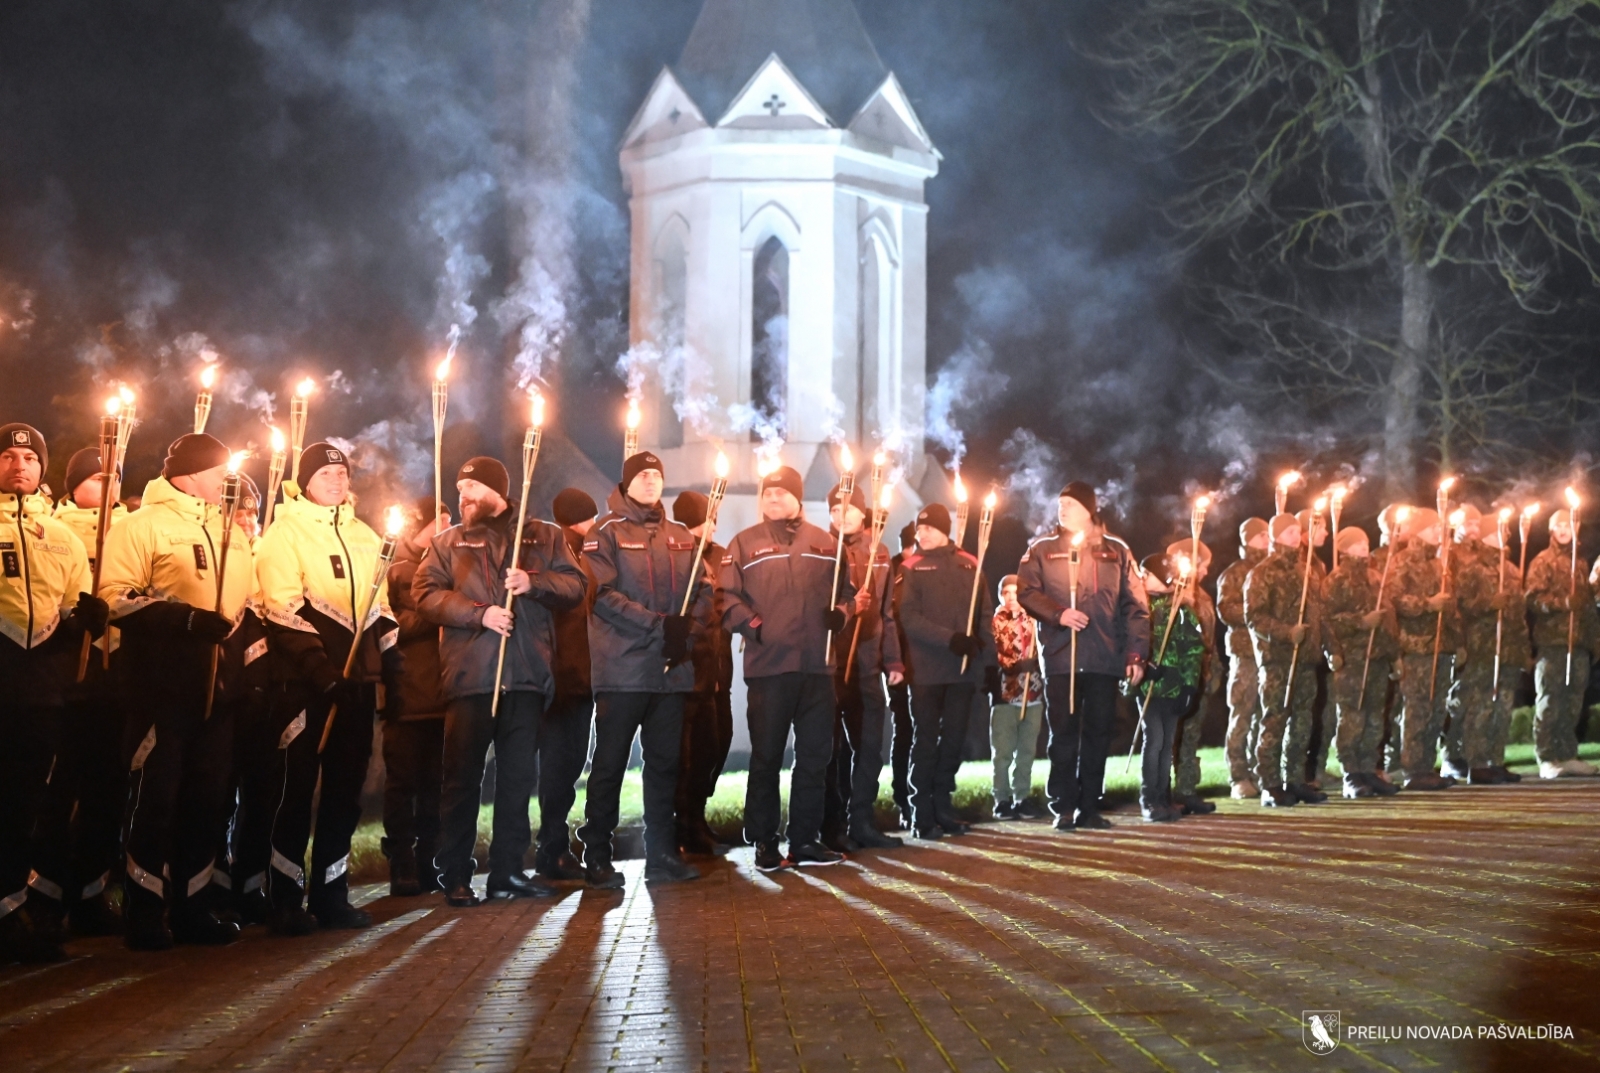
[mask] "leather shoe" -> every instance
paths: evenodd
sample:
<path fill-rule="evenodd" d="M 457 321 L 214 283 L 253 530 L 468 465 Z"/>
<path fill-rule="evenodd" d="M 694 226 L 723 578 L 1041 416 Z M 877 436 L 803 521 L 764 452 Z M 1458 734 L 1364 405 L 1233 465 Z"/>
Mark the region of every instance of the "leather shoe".
<path fill-rule="evenodd" d="M 1297 797 L 1284 787 L 1266 787 L 1262 789 L 1260 800 L 1263 807 L 1291 807 L 1297 803 Z"/>
<path fill-rule="evenodd" d="M 901 838 L 884 834 L 869 826 L 858 824 L 851 828 L 850 836 L 851 840 L 863 848 L 870 849 L 888 849 L 901 848 L 905 845 Z"/>
<path fill-rule="evenodd" d="M 932 825 L 913 828 L 913 837 L 920 840 L 929 841 L 936 841 L 941 840 L 944 836 L 944 831 L 938 826 Z"/>
<path fill-rule="evenodd" d="M 1373 773 L 1369 772 L 1361 775 L 1366 785 L 1381 797 L 1394 796 L 1400 792 L 1400 788 L 1387 780 Z"/>
<path fill-rule="evenodd" d="M 352 906 L 346 900 L 313 907 L 311 912 L 323 930 L 358 930 L 370 927 L 373 923 L 373 917 L 365 910 Z"/>
<path fill-rule="evenodd" d="M 1326 802 L 1328 798 L 1326 794 L 1306 783 L 1290 783 L 1286 789 L 1299 801 L 1303 803 L 1313 804 Z"/>
<path fill-rule="evenodd" d="M 590 889 L 610 890 L 622 889 L 626 883 L 623 875 L 614 868 L 609 860 L 596 860 L 585 865 L 585 882 Z"/>
<path fill-rule="evenodd" d="M 523 871 L 508 873 L 491 873 L 486 884 L 487 896 L 492 899 L 528 897 L 554 897 L 558 893 L 556 889 L 545 883 L 532 879 Z"/>
<path fill-rule="evenodd" d="M 1206 815 L 1216 811 L 1216 805 L 1197 794 L 1179 795 L 1176 801 L 1183 815 Z"/>
<path fill-rule="evenodd" d="M 1423 775 L 1407 779 L 1404 784 L 1404 789 L 1408 791 L 1433 791 L 1447 789 L 1454 785 L 1454 779 L 1446 779 L 1436 774 L 1428 773 Z"/>
<path fill-rule="evenodd" d="M 1080 812 L 1075 819 L 1075 827 L 1081 830 L 1092 830 L 1109 829 L 1114 825 L 1098 812 Z"/>
<path fill-rule="evenodd" d="M 269 913 L 267 922 L 270 931 L 276 934 L 286 936 L 303 936 L 312 934 L 317 930 L 318 924 L 316 918 L 299 906 L 275 907 Z"/>
<path fill-rule="evenodd" d="M 1342 796 L 1347 799 L 1373 798 L 1377 794 L 1361 775 L 1354 773 L 1346 773 L 1342 780 Z"/>
<path fill-rule="evenodd" d="M 1505 781 L 1493 767 L 1477 767 L 1469 769 L 1468 782 L 1471 785 L 1496 785 L 1501 784 Z"/>
<path fill-rule="evenodd" d="M 468 908 L 480 905 L 482 900 L 471 885 L 470 880 L 457 880 L 446 882 L 445 900 L 448 906 L 456 908 Z"/>
<path fill-rule="evenodd" d="M 200 906 L 189 906 L 174 911 L 172 915 L 172 935 L 175 942 L 190 945 L 227 945 L 237 940 L 241 934 L 238 924 L 220 920 L 216 915 Z"/>
<path fill-rule="evenodd" d="M 571 852 L 563 850 L 557 854 L 542 853 L 536 855 L 535 870 L 537 874 L 547 880 L 562 882 L 581 881 L 586 877 L 583 869 Z"/>
<path fill-rule="evenodd" d="M 1506 783 L 1517 783 L 1523 780 L 1521 775 L 1511 771 L 1503 765 L 1492 765 Z"/>

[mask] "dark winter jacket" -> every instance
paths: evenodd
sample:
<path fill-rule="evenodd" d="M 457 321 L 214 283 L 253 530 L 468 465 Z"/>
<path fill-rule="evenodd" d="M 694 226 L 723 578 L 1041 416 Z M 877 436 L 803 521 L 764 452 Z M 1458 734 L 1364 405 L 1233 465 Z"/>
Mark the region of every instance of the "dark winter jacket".
<path fill-rule="evenodd" d="M 842 611 L 856 590 L 847 577 L 841 575 L 839 593 L 830 599 L 837 545 L 825 531 L 799 517 L 789 521 L 763 521 L 740 532 L 732 540 L 721 564 L 721 585 L 724 595 L 723 622 L 726 628 L 745 637 L 744 674 L 746 679 L 790 673 L 829 674 L 826 611 L 835 607 Z"/>
<path fill-rule="evenodd" d="M 1151 631 L 1148 603 L 1131 551 L 1121 540 L 1105 534 L 1098 542 L 1084 544 L 1078 571 L 1077 608 L 1088 616 L 1089 624 L 1078 633 L 1077 668 L 1082 672 L 1123 676 L 1128 665 L 1149 659 Z M 1018 601 L 1039 621 L 1046 673 L 1068 674 L 1071 663 L 1071 630 L 1059 624 L 1062 612 L 1071 606 L 1070 534 L 1061 530 L 1033 542 L 1018 564 Z"/>
<path fill-rule="evenodd" d="M 692 660 L 684 660 L 666 671 L 664 620 L 681 612 L 698 543 L 685 525 L 667 519 L 660 504 L 647 508 L 615 489 L 608 498 L 608 512 L 595 523 L 584 546 L 584 554 L 596 581 L 595 607 L 588 624 L 592 683 L 595 692 L 692 692 L 695 676 Z M 706 563 L 702 561 L 689 614 L 698 627 L 690 645 L 710 645 L 709 629 L 713 602 L 713 581 Z"/>
<path fill-rule="evenodd" d="M 734 668 L 732 646 L 732 636 L 722 624 L 722 616 L 725 604 L 719 583 L 713 586 L 710 637 L 710 644 L 696 643 L 693 654 L 695 673 L 695 691 L 703 693 L 731 692 Z M 708 541 L 704 561 L 714 577 L 721 562 L 726 555 L 726 549 L 714 541 Z"/>
<path fill-rule="evenodd" d="M 501 635 L 482 626 L 484 613 L 491 606 L 504 606 L 507 594 L 503 580 L 511 562 L 511 533 L 518 513 L 515 503 L 499 515 L 480 523 L 456 526 L 434 537 L 413 581 L 413 596 L 423 617 L 440 626 L 441 691 L 447 700 L 493 693 Z M 531 575 L 532 588 L 514 600 L 515 625 L 506 650 L 502 690 L 543 693 L 548 701 L 554 694 L 554 613 L 581 604 L 587 583 L 558 526 L 530 518 L 524 525 L 519 567 Z"/>
<path fill-rule="evenodd" d="M 904 673 L 905 669 L 892 599 L 893 579 L 890 556 L 880 541 L 869 572 L 866 556 L 871 543 L 870 532 L 863 530 L 846 537 L 846 552 L 849 558 L 850 581 L 857 591 L 869 584 L 872 595 L 871 608 L 863 615 L 857 615 L 852 601 L 845 630 L 844 657 L 835 660 L 837 673 L 843 674 L 851 643 L 856 645 L 854 677 L 866 678 L 889 671 Z M 837 533 L 830 531 L 830 537 L 837 540 Z"/>
<path fill-rule="evenodd" d="M 554 671 L 557 698 L 591 696 L 591 660 L 588 632 L 597 587 L 593 572 L 582 552 L 586 537 L 571 527 L 563 527 L 562 532 L 567 545 L 586 577 L 585 598 L 577 606 L 555 613 L 555 658 Z"/>
<path fill-rule="evenodd" d="M 986 666 L 998 666 L 993 634 L 993 600 L 988 582 L 979 573 L 976 557 L 950 545 L 905 556 L 896 583 L 896 613 L 905 632 L 908 647 L 903 656 L 912 669 L 918 687 L 965 682 L 982 683 Z M 978 584 L 978 603 L 971 629 L 983 645 L 980 652 L 968 659 L 965 675 L 961 669 L 963 657 L 951 649 L 953 637 L 967 633 L 975 576 Z"/>
<path fill-rule="evenodd" d="M 398 660 L 393 673 L 386 676 L 386 702 L 383 714 L 386 719 L 412 720 L 443 717 L 448 702 L 441 691 L 440 628 L 421 614 L 413 594 L 413 583 L 428 548 L 412 534 L 400 542 L 388 573 L 388 589 L 391 607 L 399 625 Z"/>

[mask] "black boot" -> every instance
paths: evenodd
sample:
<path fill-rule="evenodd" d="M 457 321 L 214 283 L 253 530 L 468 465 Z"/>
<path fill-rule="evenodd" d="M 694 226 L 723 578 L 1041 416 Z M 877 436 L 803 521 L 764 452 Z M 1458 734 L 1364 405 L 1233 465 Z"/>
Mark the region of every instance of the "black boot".
<path fill-rule="evenodd" d="M 446 873 L 442 880 L 447 905 L 456 908 L 468 908 L 480 905 L 483 901 L 471 885 L 472 875 L 471 869 L 465 869 L 458 873 Z"/>
<path fill-rule="evenodd" d="M 389 858 L 390 882 L 390 896 L 409 897 L 422 894 L 423 890 L 418 878 L 416 858 L 412 849 L 395 851 Z"/>
<path fill-rule="evenodd" d="M 132 950 L 153 951 L 170 949 L 175 941 L 165 922 L 165 903 L 162 897 L 144 888 L 130 878 L 124 883 L 124 926 L 125 944 Z"/>
<path fill-rule="evenodd" d="M 60 944 L 52 941 L 35 930 L 24 909 L 20 908 L 0 918 L 0 963 L 14 961 L 26 964 L 41 964 L 63 961 L 67 956 Z"/>
<path fill-rule="evenodd" d="M 238 939 L 240 932 L 239 924 L 221 920 L 198 897 L 185 897 L 174 905 L 171 916 L 172 936 L 176 942 L 191 945 L 227 945 Z"/>
<path fill-rule="evenodd" d="M 608 854 L 595 850 L 585 849 L 585 882 L 589 888 L 607 890 L 621 890 L 625 884 L 624 876 L 613 867 Z"/>
<path fill-rule="evenodd" d="M 313 887 L 308 898 L 308 908 L 322 929 L 356 930 L 372 926 L 373 920 L 368 912 L 350 905 L 348 898 L 348 884 L 346 876 L 341 875 L 337 880 L 319 887 Z"/>

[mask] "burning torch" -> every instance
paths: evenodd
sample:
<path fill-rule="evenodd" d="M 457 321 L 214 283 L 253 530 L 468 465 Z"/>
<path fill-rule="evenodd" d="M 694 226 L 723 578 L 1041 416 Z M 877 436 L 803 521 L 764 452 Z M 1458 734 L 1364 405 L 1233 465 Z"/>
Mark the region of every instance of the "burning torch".
<path fill-rule="evenodd" d="M 1342 485 L 1335 485 L 1329 491 L 1331 537 L 1330 541 L 1331 551 L 1331 570 L 1337 570 L 1339 561 L 1338 542 L 1338 536 L 1344 501 L 1349 491 Z"/>
<path fill-rule="evenodd" d="M 1191 576 L 1197 572 L 1198 560 L 1180 555 L 1175 563 L 1179 575 L 1177 587 L 1171 590 L 1169 612 L 1153 662 L 1156 666 L 1160 666 L 1181 608 L 1182 597 L 1189 584 Z M 1124 771 L 1131 769 L 1131 761 L 1139 743 L 1149 701 L 1153 695 L 1155 681 L 1151 677 L 1146 683 L 1143 696 L 1138 703 L 1138 718 Z"/>
<path fill-rule="evenodd" d="M 117 405 L 114 411 L 108 402 L 107 410 L 117 418 L 117 437 L 115 449 L 115 465 L 112 471 L 109 497 L 103 496 L 101 508 L 101 519 L 105 518 L 107 510 L 112 510 L 121 497 L 121 484 L 131 432 L 137 421 L 137 400 L 133 392 L 124 385 L 118 388 Z M 102 648 L 102 669 L 109 671 L 111 644 L 108 636 L 107 642 Z"/>
<path fill-rule="evenodd" d="M 1574 488 L 1569 485 L 1565 490 L 1565 496 L 1569 509 L 1571 536 L 1571 562 L 1569 588 L 1569 617 L 1567 635 L 1567 648 L 1565 674 L 1565 685 L 1571 686 L 1573 657 L 1575 641 L 1576 608 L 1575 608 L 1579 535 L 1579 511 L 1581 500 Z"/>
<path fill-rule="evenodd" d="M 715 473 L 708 499 L 706 517 L 691 566 L 680 616 L 688 616 L 693 603 L 701 566 L 704 560 L 705 552 L 716 527 L 718 513 L 728 485 L 730 466 L 727 456 L 719 450 L 715 462 Z M 672 666 L 669 662 L 664 668 L 664 674 L 670 671 Z"/>
<path fill-rule="evenodd" d="M 976 612 L 982 580 L 983 563 L 990 539 L 992 529 L 994 512 L 997 504 L 997 495 L 992 489 L 983 500 L 980 514 L 977 558 L 965 632 L 970 638 L 974 630 Z M 967 670 L 970 656 L 963 654 L 960 673 L 964 675 Z"/>
<path fill-rule="evenodd" d="M 290 435 L 291 457 L 298 460 L 303 448 L 308 416 L 308 396 L 315 390 L 316 382 L 307 376 L 298 384 L 290 399 Z"/>
<path fill-rule="evenodd" d="M 839 457 L 841 470 L 839 484 L 839 502 L 847 508 L 854 490 L 854 459 L 847 444 L 842 444 Z M 844 560 L 845 535 L 841 517 L 837 542 L 833 579 L 830 589 L 830 608 L 838 599 L 838 588 Z M 830 627 L 826 634 L 825 649 L 825 665 L 832 662 L 832 643 L 833 631 Z"/>
<path fill-rule="evenodd" d="M 1542 504 L 1536 501 L 1528 504 L 1523 508 L 1519 520 L 1519 584 L 1525 587 L 1526 583 L 1526 572 L 1528 541 L 1534 520 L 1542 508 Z"/>
<path fill-rule="evenodd" d="M 639 451 L 639 430 L 642 418 L 638 398 L 629 398 L 625 418 L 624 453 L 624 459 L 630 458 Z"/>
<path fill-rule="evenodd" d="M 1303 481 L 1301 473 L 1296 470 L 1292 470 L 1279 477 L 1275 489 L 1275 513 L 1280 515 L 1286 513 L 1289 490 Z"/>
<path fill-rule="evenodd" d="M 1078 608 L 1078 593 L 1082 546 L 1085 539 L 1085 532 L 1079 531 L 1072 534 L 1069 550 L 1069 607 L 1075 612 Z M 1069 701 L 1069 714 L 1076 713 L 1076 678 L 1078 663 L 1078 631 L 1075 627 L 1071 632 L 1070 646 Z"/>
<path fill-rule="evenodd" d="M 1505 592 L 1507 559 L 1506 547 L 1509 537 L 1509 523 L 1514 510 L 1506 506 L 1497 513 L 1497 531 L 1499 542 L 1497 565 L 1499 603 L 1503 605 L 1503 599 Z M 1492 680 L 1492 698 L 1498 700 L 1502 658 L 1503 642 L 1504 606 L 1497 606 L 1495 640 L 1495 651 Z"/>
<path fill-rule="evenodd" d="M 1455 482 L 1454 476 L 1442 479 L 1437 492 L 1436 509 L 1442 524 L 1446 527 L 1441 536 L 1439 556 L 1441 574 L 1439 596 L 1447 595 L 1449 587 L 1450 549 L 1456 519 L 1450 513 L 1449 493 Z M 1445 610 L 1442 606 L 1437 614 L 1435 640 L 1433 650 L 1430 680 L 1430 704 L 1436 695 L 1438 665 L 1441 653 Z"/>
<path fill-rule="evenodd" d="M 964 540 L 969 518 L 969 498 L 967 490 L 958 472 L 954 476 L 953 490 L 957 505 L 955 521 L 955 544 L 958 549 L 964 547 Z"/>
<path fill-rule="evenodd" d="M 228 459 L 226 473 L 220 495 L 220 508 L 222 531 L 216 578 L 215 612 L 221 615 L 223 608 L 225 578 L 236 513 L 242 493 L 242 482 L 239 471 L 245 456 L 245 452 L 234 452 Z M 221 645 L 215 644 L 211 649 L 204 717 L 208 721 L 213 711 Z"/>
<path fill-rule="evenodd" d="M 269 467 L 265 515 L 262 527 L 263 534 L 271 524 L 274 516 L 275 504 L 287 462 L 285 435 L 278 427 L 272 426 L 270 432 L 271 452 Z"/>
<path fill-rule="evenodd" d="M 448 380 L 453 359 L 454 347 L 453 343 L 451 349 L 436 368 L 431 390 L 434 437 L 434 450 L 435 526 L 443 513 L 442 456 L 442 444 L 448 406 Z"/>
<path fill-rule="evenodd" d="M 522 452 L 523 477 L 517 524 L 512 540 L 511 570 L 519 570 L 523 531 L 525 523 L 529 490 L 533 473 L 539 455 L 544 417 L 544 397 L 536 391 L 531 398 L 531 422 L 526 432 Z M 497 717 L 508 637 L 503 634 L 500 639 L 490 717 Z M 508 591 L 505 600 L 505 609 L 510 613 L 516 596 Z"/>
<path fill-rule="evenodd" d="M 205 365 L 200 374 L 201 387 L 196 400 L 194 414 L 194 434 L 204 434 L 212 408 L 213 396 L 212 390 L 216 380 L 218 365 L 214 362 Z"/>
<path fill-rule="evenodd" d="M 1362 678 L 1358 696 L 1357 710 L 1363 707 L 1377 631 L 1379 627 L 1375 625 L 1369 632 Z M 1374 609 L 1375 614 L 1383 609 L 1383 600 L 1394 559 L 1398 550 L 1398 545 L 1392 545 L 1386 556 Z M 1410 508 L 1406 506 L 1398 506 L 1394 514 L 1394 532 L 1397 537 L 1401 533 L 1410 514 Z"/>
<path fill-rule="evenodd" d="M 887 460 L 886 452 L 880 447 L 874 454 L 872 458 L 870 489 L 871 493 L 869 502 L 875 507 L 879 503 Z"/>
<path fill-rule="evenodd" d="M 877 553 L 888 518 L 892 501 L 893 485 L 884 485 L 876 498 L 871 523 L 871 536 L 866 558 L 865 583 L 870 586 Z M 847 682 L 851 675 L 859 641 L 863 620 L 858 616 L 856 620 L 845 670 L 845 678 Z"/>
<path fill-rule="evenodd" d="M 101 503 L 97 520 L 96 544 L 92 572 L 92 591 L 99 596 L 105 540 L 115 502 L 111 494 L 116 476 L 117 443 L 120 431 L 119 412 L 121 408 L 121 397 L 113 396 L 106 402 L 106 412 L 101 418 L 99 444 L 101 463 Z M 86 677 L 92 638 L 85 632 L 80 653 L 76 681 L 81 684 Z"/>
<path fill-rule="evenodd" d="M 1314 556 L 1314 532 L 1327 505 L 1327 498 L 1319 497 L 1313 504 L 1310 514 L 1310 532 L 1303 535 L 1306 551 L 1301 595 L 1299 602 L 1297 625 L 1303 627 L 1306 623 L 1306 611 L 1309 593 L 1309 584 Z M 1284 706 L 1286 712 L 1290 707 L 1299 655 L 1302 647 L 1302 642 L 1296 642 L 1293 646 L 1288 678 L 1285 689 Z"/>
<path fill-rule="evenodd" d="M 367 620 L 376 602 L 379 590 L 386 578 L 388 570 L 393 561 L 404 522 L 405 515 L 401 506 L 393 505 L 386 510 L 385 532 L 371 582 L 363 606 L 359 608 L 352 607 L 352 613 L 355 614 L 353 636 L 342 673 L 342 680 L 348 680 L 352 674 Z M 326 749 L 337 712 L 337 703 L 330 707 L 318 745 L 318 755 Z"/>

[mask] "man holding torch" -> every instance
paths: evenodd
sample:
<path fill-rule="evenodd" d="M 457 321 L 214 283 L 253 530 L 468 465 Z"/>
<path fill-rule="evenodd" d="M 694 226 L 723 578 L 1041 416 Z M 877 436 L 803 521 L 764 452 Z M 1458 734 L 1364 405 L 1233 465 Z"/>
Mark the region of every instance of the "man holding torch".
<path fill-rule="evenodd" d="M 93 587 L 86 549 L 70 527 L 50 516 L 49 506 L 38 490 L 49 458 L 44 437 L 31 426 L 15 423 L 0 426 L 0 679 L 7 683 L 7 700 L 0 708 L 0 732 L 6 744 L 0 751 L 0 959 L 36 962 L 62 960 L 53 921 L 35 919 L 32 907 L 26 907 L 35 827 L 45 807 L 67 687 L 83 637 L 104 634 L 107 606 L 86 590 Z"/>
<path fill-rule="evenodd" d="M 1332 672 L 1330 698 L 1336 710 L 1336 754 L 1342 769 L 1342 796 L 1350 799 L 1392 795 L 1396 789 L 1378 776 L 1380 745 L 1383 737 L 1384 681 L 1364 683 L 1369 647 L 1382 680 L 1399 653 L 1393 596 L 1383 572 L 1374 566 L 1367 534 L 1357 527 L 1345 527 L 1334 537 L 1340 564 L 1330 573 L 1325 588 L 1325 647 Z"/>
<path fill-rule="evenodd" d="M 700 543 L 685 525 L 668 519 L 661 500 L 665 485 L 664 466 L 655 454 L 644 450 L 625 459 L 620 480 L 582 549 L 596 586 L 594 608 L 589 623 L 592 683 L 596 699 L 594 752 L 587 787 L 584 823 L 577 834 L 584 845 L 586 881 L 592 887 L 615 890 L 624 884 L 613 864 L 613 835 L 619 819 L 620 794 L 634 737 L 638 733 L 643 754 L 644 815 L 647 881 L 688 881 L 700 875 L 679 853 L 675 815 L 685 696 L 695 688 L 692 648 L 711 643 L 707 631 L 713 606 L 713 581 Z"/>
<path fill-rule="evenodd" d="M 1521 776 L 1508 770 L 1505 765 L 1505 753 L 1518 690 L 1523 677 L 1531 671 L 1534 663 L 1521 570 L 1507 557 L 1507 526 L 1485 536 L 1485 541 L 1501 555 L 1497 588 L 1503 587 L 1503 605 L 1509 609 L 1502 617 L 1499 657 L 1499 680 L 1493 696 L 1493 717 L 1489 732 L 1489 764 L 1495 778 L 1504 783 L 1521 781 Z M 1519 517 L 1513 513 L 1520 530 L 1531 529 L 1531 512 L 1524 510 Z"/>
<path fill-rule="evenodd" d="M 1149 607 L 1133 556 L 1126 544 L 1105 532 L 1099 521 L 1095 491 L 1088 484 L 1076 481 L 1064 486 L 1058 500 L 1059 525 L 1056 532 L 1033 542 L 1022 557 L 1018 569 L 1019 601 L 1039 622 L 1046 675 L 1046 717 L 1050 727 L 1049 754 L 1051 762 L 1048 791 L 1057 829 L 1099 829 L 1111 826 L 1098 810 L 1119 682 L 1126 680 L 1136 688 L 1143 680 L 1151 633 Z"/>
<path fill-rule="evenodd" d="M 1595 766 L 1577 758 L 1576 727 L 1590 674 L 1592 657 L 1600 632 L 1588 561 L 1581 556 L 1576 546 L 1575 518 L 1576 494 L 1568 489 L 1568 507 L 1554 512 L 1549 519 L 1550 544 L 1529 563 L 1526 599 L 1533 621 L 1533 644 L 1538 656 L 1534 674 L 1536 693 L 1534 737 L 1541 779 L 1596 775 Z"/>
<path fill-rule="evenodd" d="M 381 537 L 355 515 L 348 462 L 343 452 L 327 442 L 309 444 L 299 456 L 294 479 L 283 484 L 284 499 L 256 552 L 256 575 L 272 653 L 282 684 L 273 690 L 274 726 L 282 726 L 277 755 L 284 776 L 273 829 L 268 884 L 271 929 L 280 934 L 305 934 L 317 928 L 361 928 L 371 924 L 370 914 L 349 904 L 347 871 L 351 838 L 360 819 L 360 793 L 370 758 L 377 694 L 386 661 L 397 662 L 398 628 L 382 581 L 370 602 L 367 595 L 380 564 Z M 317 799 L 310 881 L 304 870 L 315 795 Z"/>
<path fill-rule="evenodd" d="M 109 531 L 101 584 L 120 635 L 129 698 L 126 745 L 136 785 L 127 824 L 124 912 L 127 945 L 135 949 L 164 949 L 174 942 L 221 944 L 238 938 L 238 925 L 219 920 L 197 896 L 211 880 L 220 825 L 225 816 L 232 757 L 232 705 L 212 702 L 207 684 L 219 686 L 226 702 L 230 681 L 211 677 L 217 646 L 236 637 L 255 584 L 251 544 L 244 533 L 225 530 L 226 493 L 237 486 L 225 445 L 207 434 L 188 434 L 172 443 L 160 476 L 146 485 L 141 508 Z"/>
<path fill-rule="evenodd" d="M 1267 556 L 1270 539 L 1268 522 L 1252 516 L 1239 527 L 1240 558 L 1223 571 L 1217 582 L 1217 614 L 1227 630 L 1225 641 L 1230 660 L 1227 689 L 1229 713 L 1225 742 L 1225 755 L 1228 763 L 1232 798 L 1238 800 L 1256 800 L 1260 791 L 1254 776 L 1255 750 L 1261 719 L 1259 675 L 1249 630 L 1244 617 L 1244 585 L 1249 572 Z"/>
<path fill-rule="evenodd" d="M 806 521 L 802 514 L 803 478 L 794 468 L 780 465 L 760 479 L 758 500 L 763 520 L 735 535 L 720 563 L 724 627 L 744 638 L 744 673 L 748 691 L 747 715 L 752 746 L 745 807 L 745 836 L 755 847 L 755 867 L 770 872 L 788 865 L 813 866 L 837 864 L 843 857 L 820 842 L 828 759 L 831 751 L 834 701 L 829 635 L 844 629 L 846 607 L 856 591 L 847 576 L 833 592 L 837 544 L 825 531 Z M 788 859 L 779 852 L 781 812 L 778 777 L 791 728 L 795 738 L 788 825 Z"/>
<path fill-rule="evenodd" d="M 1395 551 L 1390 582 L 1394 589 L 1401 651 L 1400 695 L 1402 708 L 1399 721 L 1401 764 L 1406 790 L 1443 790 L 1453 785 L 1455 780 L 1439 776 L 1436 767 L 1437 744 L 1445 726 L 1448 677 L 1455 658 L 1457 632 L 1454 598 L 1445 586 L 1439 547 L 1444 539 L 1443 520 L 1433 508 L 1415 508 L 1406 519 L 1407 542 Z M 1369 690 L 1380 684 L 1371 682 Z"/>
<path fill-rule="evenodd" d="M 1191 606 L 1183 611 L 1198 618 L 1204 651 L 1199 680 L 1194 687 L 1194 695 L 1184 711 L 1176 733 L 1176 752 L 1169 804 L 1175 804 L 1184 815 L 1206 815 L 1216 811 L 1216 805 L 1199 794 L 1202 773 L 1199 751 L 1203 729 L 1206 698 L 1220 691 L 1221 687 L 1216 646 L 1217 607 L 1203 584 L 1210 571 L 1212 556 L 1210 549 L 1196 538 L 1186 538 L 1172 542 L 1165 551 L 1168 563 L 1177 563 L 1180 557 L 1190 558 L 1193 570 L 1188 589 Z M 1162 620 L 1152 611 L 1153 620 Z"/>
<path fill-rule="evenodd" d="M 508 499 L 511 479 L 503 463 L 480 456 L 468 460 L 457 473 L 461 523 L 434 536 L 413 581 L 412 592 L 421 615 L 441 628 L 440 654 L 442 690 L 446 703 L 440 833 L 435 865 L 442 873 L 447 903 L 458 908 L 481 904 L 470 883 L 477 863 L 472 856 L 485 764 L 491 743 L 496 751 L 496 783 L 487 893 L 492 897 L 551 896 L 555 889 L 527 877 L 522 862 L 533 841 L 528 807 L 535 781 L 540 720 L 554 692 L 555 614 L 581 604 L 588 582 L 558 526 L 529 517 L 523 522 L 517 568 L 510 568 L 520 509 Z M 509 642 L 501 677 L 496 672 L 502 637 Z M 496 713 L 494 703 L 497 680 L 504 692 Z M 507 593 L 514 595 L 511 611 L 505 606 Z"/>
<path fill-rule="evenodd" d="M 1491 745 L 1498 634 L 1503 633 L 1503 611 L 1508 608 L 1519 613 L 1523 606 L 1500 590 L 1500 553 L 1481 540 L 1483 520 L 1478 508 L 1464 503 L 1454 515 L 1454 545 L 1451 557 L 1451 576 L 1460 616 L 1460 634 L 1464 656 L 1455 663 L 1447 697 L 1449 724 L 1444 743 L 1445 758 L 1443 774 L 1481 784 L 1502 782 L 1492 770 Z"/>

